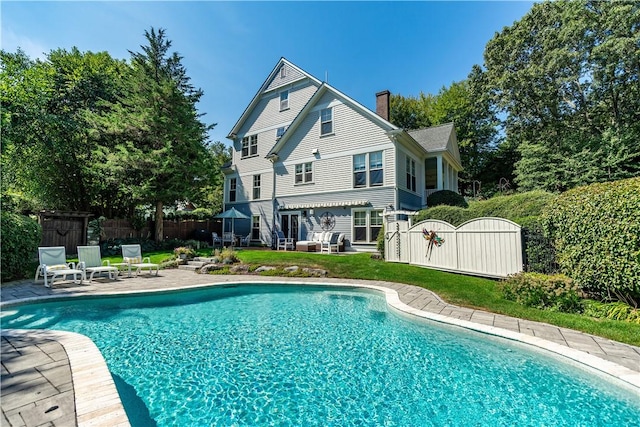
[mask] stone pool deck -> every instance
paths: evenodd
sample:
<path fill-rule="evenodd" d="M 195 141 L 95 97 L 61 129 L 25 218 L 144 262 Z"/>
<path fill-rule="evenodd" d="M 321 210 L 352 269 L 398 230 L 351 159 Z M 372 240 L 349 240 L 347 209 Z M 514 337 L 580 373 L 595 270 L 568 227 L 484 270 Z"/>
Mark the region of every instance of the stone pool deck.
<path fill-rule="evenodd" d="M 3 285 L 0 300 L 5 311 L 12 302 L 56 297 L 102 295 L 196 287 L 216 283 L 301 283 L 356 285 L 396 291 L 400 301 L 393 302 L 393 293 L 386 294 L 391 306 L 436 321 L 453 324 L 518 341 L 533 344 L 586 363 L 640 387 L 640 348 L 571 330 L 550 325 L 447 304 L 432 292 L 415 286 L 380 281 L 344 280 L 324 278 L 301 278 L 289 279 L 278 277 L 227 275 L 200 275 L 184 270 L 162 270 L 158 276 L 143 274 L 137 277 L 122 277 L 118 280 L 94 279 L 93 283 L 80 285 L 69 282 L 57 283 L 52 290 L 32 281 Z M 2 426 L 129 426 L 111 377 L 98 350 L 89 339 L 80 335 L 51 331 L 34 331 L 2 330 L 1 354 L 2 366 L 1 396 Z"/>

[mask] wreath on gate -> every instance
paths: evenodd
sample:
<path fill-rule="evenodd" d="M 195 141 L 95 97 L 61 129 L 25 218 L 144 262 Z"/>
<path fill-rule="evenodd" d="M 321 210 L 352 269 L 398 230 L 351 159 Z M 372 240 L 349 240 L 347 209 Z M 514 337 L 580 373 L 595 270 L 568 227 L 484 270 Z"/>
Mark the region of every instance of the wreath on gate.
<path fill-rule="evenodd" d="M 445 240 L 437 235 L 435 231 L 431 230 L 427 231 L 424 227 L 422 231 L 424 239 L 428 241 L 427 252 L 425 256 L 430 260 L 432 250 L 434 246 L 440 247 L 445 241 Z"/>

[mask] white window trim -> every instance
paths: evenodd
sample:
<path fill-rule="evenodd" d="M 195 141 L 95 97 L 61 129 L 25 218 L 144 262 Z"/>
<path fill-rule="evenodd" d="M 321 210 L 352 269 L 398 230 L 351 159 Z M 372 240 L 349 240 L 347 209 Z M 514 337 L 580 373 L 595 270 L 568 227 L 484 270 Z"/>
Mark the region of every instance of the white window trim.
<path fill-rule="evenodd" d="M 385 166 L 385 154 L 384 150 L 376 150 L 371 152 L 361 153 L 356 153 L 351 156 L 351 164 L 352 188 L 356 189 L 373 188 L 383 187 L 385 184 L 384 174 Z M 379 184 L 372 185 L 370 177 L 371 170 L 370 157 L 371 153 L 376 153 L 381 151 L 381 156 L 382 164 L 381 168 L 372 170 L 382 170 L 382 182 Z M 365 170 L 357 172 L 365 172 L 365 185 L 356 187 L 355 181 L 354 158 L 359 155 L 365 155 Z"/>
<path fill-rule="evenodd" d="M 280 91 L 278 96 L 279 102 L 280 111 L 284 111 L 289 110 L 290 106 L 290 101 L 289 97 L 290 93 L 288 89 L 287 89 Z M 287 97 L 285 101 L 286 101 L 286 105 L 287 106 L 283 107 L 283 103 L 282 94 L 285 94 L 285 92 Z"/>
<path fill-rule="evenodd" d="M 385 211 L 381 208 L 376 208 L 373 207 L 369 208 L 355 208 L 351 210 L 351 222 L 352 238 L 352 242 L 356 244 L 373 244 L 377 242 L 377 240 L 371 240 L 371 229 L 372 225 L 371 222 L 371 218 L 372 212 L 377 211 Z M 367 241 L 356 240 L 355 225 L 355 212 L 366 212 L 366 225 L 364 226 L 366 229 L 366 235 Z M 382 227 L 382 224 L 379 225 Z"/>
<path fill-rule="evenodd" d="M 323 137 L 335 135 L 335 117 L 334 110 L 333 106 L 330 106 L 322 108 L 319 111 L 319 119 L 320 125 L 319 127 L 320 137 Z M 322 111 L 324 110 L 330 110 L 331 112 L 331 132 L 326 133 L 322 133 L 322 124 L 324 123 L 328 123 L 328 121 L 323 123 L 322 118 Z"/>
<path fill-rule="evenodd" d="M 418 190 L 419 185 L 418 184 L 418 170 L 417 166 L 418 162 L 413 158 L 406 154 L 405 169 L 405 186 L 407 190 L 416 193 Z M 416 188 L 412 189 L 406 182 L 408 175 L 414 178 Z M 411 173 L 411 167 L 413 164 L 413 173 Z"/>
<path fill-rule="evenodd" d="M 296 163 L 294 166 L 294 186 L 298 186 L 305 185 L 314 184 L 315 176 L 315 169 L 314 162 L 305 162 L 301 163 Z M 307 164 L 311 164 L 311 172 L 312 176 L 310 181 L 305 181 L 306 172 L 305 165 Z M 299 165 L 303 166 L 302 167 L 302 182 L 296 182 L 296 174 L 297 176 L 296 167 Z"/>
<path fill-rule="evenodd" d="M 287 130 L 289 126 L 287 125 L 283 126 L 279 126 L 275 131 L 276 131 L 276 141 L 278 141 L 282 136 L 282 135 L 278 136 L 278 133 L 279 129 L 283 129 L 283 136 L 284 134 Z"/>
<path fill-rule="evenodd" d="M 255 134 L 242 136 L 241 140 L 240 159 L 245 159 L 253 157 L 257 157 L 259 155 L 258 150 L 258 135 L 257 133 Z M 255 137 L 255 148 L 256 152 L 255 154 L 251 154 L 251 149 L 252 145 L 251 142 L 253 137 Z M 245 139 L 246 139 L 247 143 L 247 154 L 245 157 L 243 154 L 243 147 Z"/>
<path fill-rule="evenodd" d="M 252 199 L 255 200 L 260 200 L 262 196 L 262 190 L 261 192 L 262 186 L 262 178 L 261 174 L 254 174 L 252 180 Z M 259 197 L 255 198 L 255 191 L 257 188 L 259 193 Z M 258 177 L 258 180 L 260 185 L 256 186 L 256 177 Z"/>
<path fill-rule="evenodd" d="M 227 199 L 228 203 L 234 203 L 238 201 L 238 178 L 236 177 L 232 177 L 234 178 L 229 178 L 229 182 L 227 194 Z M 235 188 L 233 188 L 233 191 L 235 195 L 235 200 L 232 201 L 231 198 L 232 187 L 231 183 L 235 180 Z"/>

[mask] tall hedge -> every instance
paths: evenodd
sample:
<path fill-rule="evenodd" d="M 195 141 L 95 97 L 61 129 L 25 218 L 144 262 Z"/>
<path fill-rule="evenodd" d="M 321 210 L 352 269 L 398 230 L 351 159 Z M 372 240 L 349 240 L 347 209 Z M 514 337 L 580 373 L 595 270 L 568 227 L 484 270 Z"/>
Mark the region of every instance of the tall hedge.
<path fill-rule="evenodd" d="M 615 182 L 595 184 L 574 189 L 560 195 L 554 204 L 549 205 L 542 217 L 543 225 L 547 234 L 554 239 L 557 259 L 563 272 L 575 280 L 582 289 L 593 296 L 605 299 L 619 299 L 628 302 L 640 302 L 640 177 Z"/>
<path fill-rule="evenodd" d="M 41 241 L 42 230 L 37 221 L 25 216 L 10 212 L 3 211 L 0 216 L 0 228 L 1 232 L 0 237 L 0 260 L 1 264 L 0 273 L 0 282 L 6 282 L 12 280 L 24 278 L 29 271 L 35 257 L 37 253 L 37 249 Z"/>

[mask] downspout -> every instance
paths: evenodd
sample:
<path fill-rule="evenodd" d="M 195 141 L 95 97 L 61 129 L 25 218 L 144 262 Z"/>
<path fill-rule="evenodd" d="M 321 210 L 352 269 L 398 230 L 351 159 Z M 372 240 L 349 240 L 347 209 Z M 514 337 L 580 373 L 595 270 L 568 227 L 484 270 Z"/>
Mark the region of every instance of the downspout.
<path fill-rule="evenodd" d="M 398 181 L 399 183 L 398 170 L 398 145 L 397 136 L 404 131 L 401 129 L 393 129 L 386 132 L 386 134 L 393 143 L 395 152 L 394 153 L 394 178 L 393 205 L 394 209 L 399 209 L 398 202 L 399 204 L 399 188 Z"/>
<path fill-rule="evenodd" d="M 276 219 L 278 207 L 278 203 L 276 199 L 276 181 L 277 177 L 276 170 L 276 163 L 279 159 L 276 153 L 270 153 L 267 157 L 272 164 L 273 173 L 272 182 L 272 213 L 271 238 L 271 245 L 272 249 L 275 249 L 275 239 L 274 239 L 276 228 Z"/>

